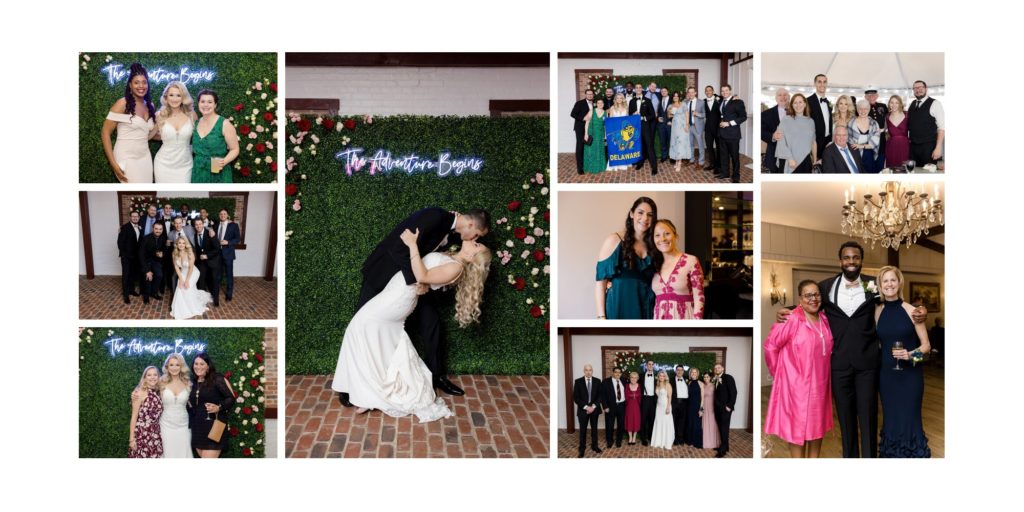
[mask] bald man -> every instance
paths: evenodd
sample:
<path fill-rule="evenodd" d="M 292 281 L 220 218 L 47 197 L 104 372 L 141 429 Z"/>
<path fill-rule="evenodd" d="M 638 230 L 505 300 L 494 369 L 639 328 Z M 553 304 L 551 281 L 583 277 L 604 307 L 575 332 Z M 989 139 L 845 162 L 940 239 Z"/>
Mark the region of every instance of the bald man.
<path fill-rule="evenodd" d="M 786 114 L 786 110 L 790 101 L 790 92 L 785 88 L 778 88 L 775 94 L 776 106 L 765 110 L 761 114 L 761 126 L 762 172 L 775 173 L 782 172 L 777 163 L 776 152 L 777 142 L 783 137 L 779 128 L 781 120 Z"/>
<path fill-rule="evenodd" d="M 586 436 L 588 425 L 591 429 L 591 449 L 596 453 L 603 452 L 598 446 L 598 434 L 597 429 L 599 416 L 601 412 L 600 402 L 601 398 L 601 381 L 593 376 L 593 367 L 588 363 L 584 367 L 584 376 L 575 380 L 573 392 L 573 399 L 577 407 L 577 417 L 580 426 L 579 437 L 579 457 L 583 458 L 585 454 L 586 442 Z"/>

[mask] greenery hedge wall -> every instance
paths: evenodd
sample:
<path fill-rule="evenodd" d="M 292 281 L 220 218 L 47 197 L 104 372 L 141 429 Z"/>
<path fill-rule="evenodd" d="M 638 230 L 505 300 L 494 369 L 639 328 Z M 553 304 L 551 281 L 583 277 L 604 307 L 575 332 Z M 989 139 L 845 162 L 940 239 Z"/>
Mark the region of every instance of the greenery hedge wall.
<path fill-rule="evenodd" d="M 287 374 L 333 374 L 340 345 L 347 324 L 355 310 L 362 279 L 360 269 L 366 257 L 394 226 L 414 211 L 431 205 L 458 210 L 481 206 L 492 214 L 491 233 L 482 241 L 493 250 L 516 251 L 505 265 L 495 253 L 482 306 L 481 323 L 462 330 L 453 319 L 453 294 L 442 311 L 448 348 L 448 370 L 455 374 L 547 374 L 549 370 L 548 306 L 549 284 L 548 273 L 539 271 L 551 262 L 543 250 L 549 246 L 547 171 L 549 160 L 549 119 L 533 117 L 501 118 L 471 117 L 386 117 L 368 123 L 366 118 L 300 118 L 292 115 L 287 125 L 290 140 L 287 194 L 292 207 L 287 210 Z M 441 178 L 435 173 L 406 174 L 399 172 L 371 175 L 365 169 L 349 177 L 334 155 L 345 147 L 362 147 L 369 153 L 385 148 L 396 156 L 414 152 L 426 156 L 449 150 L 453 157 L 481 157 L 485 162 L 481 172 Z M 533 246 L 542 260 L 520 258 L 525 243 L 512 235 L 518 227 L 544 230 Z M 521 290 L 516 290 L 516 278 L 522 279 Z M 504 217 L 509 222 L 495 224 Z"/>
<path fill-rule="evenodd" d="M 122 64 L 126 70 L 133 62 L 140 62 L 151 74 L 158 66 L 175 69 L 182 65 L 194 69 L 211 69 L 217 73 L 212 81 L 186 86 L 195 103 L 198 91 L 205 88 L 213 89 L 219 96 L 218 113 L 231 120 L 238 130 L 243 124 L 262 125 L 267 130 L 259 134 L 259 139 L 249 139 L 240 135 L 240 154 L 233 171 L 233 181 L 264 183 L 276 180 L 276 172 L 271 170 L 273 162 L 265 162 L 265 157 L 245 148 L 250 143 L 275 141 L 276 126 L 259 118 L 255 124 L 244 117 L 253 115 L 252 108 L 258 109 L 260 117 L 268 110 L 276 115 L 276 105 L 277 53 L 120 53 L 88 52 L 79 55 L 79 180 L 83 183 L 111 183 L 116 181 L 104 153 L 101 138 L 102 125 L 111 107 L 124 93 L 125 78 L 111 86 L 102 68 L 112 63 Z M 158 111 L 160 107 L 160 96 L 167 82 L 151 83 L 150 97 Z M 150 141 L 151 154 L 155 155 L 160 146 L 160 141 Z M 261 92 L 252 89 L 258 80 L 266 85 Z M 265 155 L 276 155 L 276 151 L 270 149 Z M 243 105 L 237 112 L 234 106 Z M 267 98 L 260 98 L 266 92 Z M 112 139 L 116 141 L 116 131 Z"/>
<path fill-rule="evenodd" d="M 265 452 L 263 377 L 264 328 L 158 328 L 140 329 L 95 327 L 82 330 L 79 341 L 79 456 L 85 458 L 125 458 L 128 454 L 129 423 L 131 415 L 130 394 L 137 385 L 144 369 L 151 365 L 161 368 L 166 355 L 112 356 L 104 342 L 111 338 L 158 340 L 172 343 L 175 339 L 204 342 L 218 372 L 224 373 L 236 393 L 243 394 L 239 408 L 247 406 L 252 409 L 252 415 L 231 411 L 228 422 L 230 439 L 229 448 L 223 453 L 223 457 L 263 457 Z M 186 355 L 186 361 L 191 365 L 192 357 Z M 245 352 L 247 360 L 240 359 Z"/>
<path fill-rule="evenodd" d="M 685 99 L 685 90 L 688 86 L 694 84 L 687 84 L 687 76 L 637 75 L 591 75 L 588 81 L 591 87 L 595 92 L 595 98 L 603 98 L 605 89 L 609 87 L 624 86 L 628 82 L 635 84 L 639 83 L 644 85 L 645 90 L 651 82 L 655 82 L 659 89 L 667 87 L 671 93 L 678 92 L 682 92 Z M 698 97 L 703 97 L 703 91 L 698 90 Z"/>
<path fill-rule="evenodd" d="M 633 371 L 642 372 L 641 368 L 645 365 L 647 360 L 654 360 L 658 370 L 667 369 L 670 378 L 674 378 L 674 369 L 664 368 L 666 366 L 674 367 L 680 364 L 689 368 L 697 367 L 701 373 L 707 372 L 711 373 L 715 363 L 715 355 L 710 352 L 687 352 L 683 353 L 673 352 L 656 352 L 652 353 L 644 352 L 637 353 L 633 352 L 616 352 L 616 360 L 626 375 Z"/>
<path fill-rule="evenodd" d="M 234 198 L 228 197 L 173 197 L 133 196 L 131 210 L 140 212 L 140 216 L 144 219 L 149 204 L 156 204 L 159 217 L 163 205 L 169 203 L 173 206 L 174 211 L 178 212 L 181 204 L 189 204 L 190 211 L 198 213 L 201 208 L 207 209 L 210 219 L 218 220 L 220 209 L 226 208 L 230 217 L 234 217 L 236 202 Z"/>

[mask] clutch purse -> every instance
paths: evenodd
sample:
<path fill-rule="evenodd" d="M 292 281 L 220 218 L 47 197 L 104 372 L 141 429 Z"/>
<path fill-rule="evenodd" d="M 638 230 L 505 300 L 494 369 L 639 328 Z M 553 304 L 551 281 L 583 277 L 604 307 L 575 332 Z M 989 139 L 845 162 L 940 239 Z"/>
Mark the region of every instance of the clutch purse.
<path fill-rule="evenodd" d="M 589 146 L 593 144 L 594 139 L 588 135 L 584 139 L 584 145 Z"/>
<path fill-rule="evenodd" d="M 219 443 L 226 427 L 226 423 L 223 422 L 218 419 L 215 419 L 209 433 L 207 437 L 212 441 Z"/>

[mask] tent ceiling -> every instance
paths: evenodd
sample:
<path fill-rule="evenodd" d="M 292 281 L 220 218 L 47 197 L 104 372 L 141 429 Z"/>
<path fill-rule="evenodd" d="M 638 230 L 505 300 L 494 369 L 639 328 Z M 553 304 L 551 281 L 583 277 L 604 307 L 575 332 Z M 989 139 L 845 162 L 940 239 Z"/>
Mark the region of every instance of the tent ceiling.
<path fill-rule="evenodd" d="M 861 89 L 868 88 L 909 89 L 915 80 L 924 80 L 930 89 L 944 85 L 944 53 L 905 53 L 899 52 L 877 53 L 845 53 L 763 53 L 761 61 L 762 86 L 797 85 L 813 86 L 813 76 L 823 72 L 828 76 L 830 89 L 840 87 Z"/>

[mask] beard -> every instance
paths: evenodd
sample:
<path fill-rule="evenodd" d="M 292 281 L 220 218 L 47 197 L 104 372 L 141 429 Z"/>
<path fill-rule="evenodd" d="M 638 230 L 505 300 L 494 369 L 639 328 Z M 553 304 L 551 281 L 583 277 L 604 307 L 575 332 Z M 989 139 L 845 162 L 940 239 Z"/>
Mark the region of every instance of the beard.
<path fill-rule="evenodd" d="M 862 267 L 858 267 L 853 271 L 848 271 L 844 268 L 842 271 L 844 278 L 848 281 L 852 281 L 858 278 L 861 273 Z"/>

